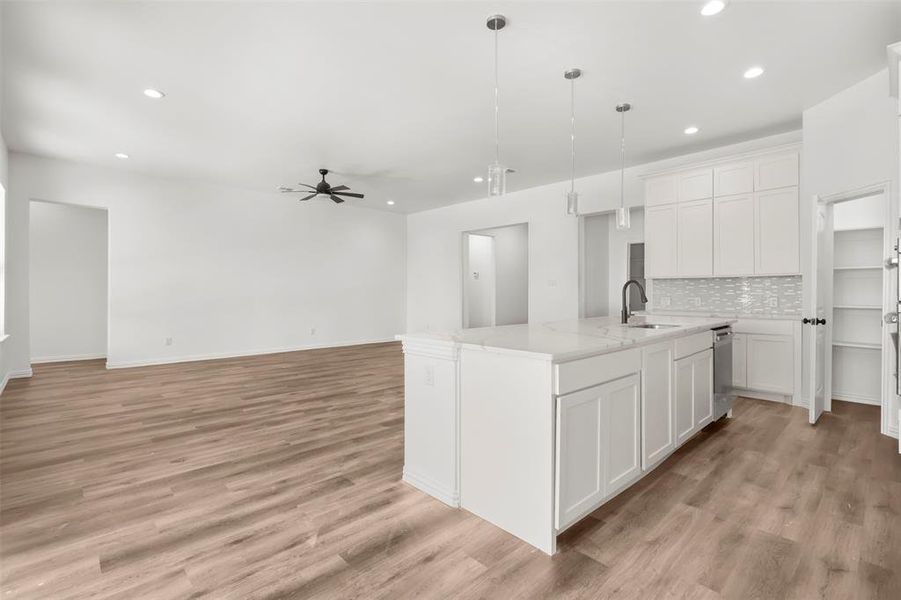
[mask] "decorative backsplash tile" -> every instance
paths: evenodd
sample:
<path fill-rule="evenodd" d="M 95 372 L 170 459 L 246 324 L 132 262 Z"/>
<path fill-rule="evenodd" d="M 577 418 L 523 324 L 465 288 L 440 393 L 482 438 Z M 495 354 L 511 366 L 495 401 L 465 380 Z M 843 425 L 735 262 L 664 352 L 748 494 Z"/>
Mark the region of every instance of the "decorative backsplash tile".
<path fill-rule="evenodd" d="M 802 307 L 802 285 L 800 275 L 779 277 L 744 277 L 697 279 L 655 279 L 649 283 L 649 310 L 697 312 L 768 316 L 794 316 L 800 314 Z"/>

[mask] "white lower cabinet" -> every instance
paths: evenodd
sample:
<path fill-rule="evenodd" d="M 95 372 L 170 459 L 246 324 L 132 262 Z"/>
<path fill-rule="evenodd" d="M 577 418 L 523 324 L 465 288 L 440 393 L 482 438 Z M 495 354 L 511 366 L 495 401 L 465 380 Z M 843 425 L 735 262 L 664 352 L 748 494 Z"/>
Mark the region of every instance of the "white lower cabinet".
<path fill-rule="evenodd" d="M 673 342 L 665 342 L 644 348 L 642 354 L 642 398 L 641 409 L 642 469 L 647 471 L 669 455 L 674 450 L 673 403 L 674 396 L 673 381 L 673 369 L 674 347 Z"/>
<path fill-rule="evenodd" d="M 711 349 L 708 349 L 675 361 L 674 366 L 675 394 L 675 431 L 676 445 L 679 446 L 712 420 L 713 402 L 713 358 Z"/>
<path fill-rule="evenodd" d="M 792 394 L 794 386 L 794 345 L 792 336 L 782 335 L 770 335 L 752 334 L 747 336 L 747 376 L 746 387 L 756 390 L 785 394 Z"/>
<path fill-rule="evenodd" d="M 570 524 L 639 477 L 641 473 L 640 432 L 640 379 L 638 373 L 557 398 L 556 440 L 555 525 L 559 530 Z"/>

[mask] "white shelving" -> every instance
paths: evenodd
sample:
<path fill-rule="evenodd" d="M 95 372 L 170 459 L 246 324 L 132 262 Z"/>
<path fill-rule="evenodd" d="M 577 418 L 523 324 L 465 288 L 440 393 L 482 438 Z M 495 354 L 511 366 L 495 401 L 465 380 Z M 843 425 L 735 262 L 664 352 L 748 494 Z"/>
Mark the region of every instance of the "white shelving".
<path fill-rule="evenodd" d="M 834 230 L 833 247 L 833 327 L 832 331 L 833 373 L 833 399 L 873 404 L 878 404 L 880 396 L 881 336 L 881 320 L 883 231 L 881 227 Z"/>

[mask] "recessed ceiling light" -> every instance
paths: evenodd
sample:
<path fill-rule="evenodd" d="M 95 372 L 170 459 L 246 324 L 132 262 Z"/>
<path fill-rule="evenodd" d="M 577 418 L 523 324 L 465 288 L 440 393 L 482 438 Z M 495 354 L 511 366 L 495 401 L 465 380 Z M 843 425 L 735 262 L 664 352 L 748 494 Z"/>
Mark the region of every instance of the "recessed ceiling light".
<path fill-rule="evenodd" d="M 484 180 L 484 178 L 480 176 L 477 176 L 473 178 L 473 182 L 478 183 L 482 183 Z"/>
<path fill-rule="evenodd" d="M 129 155 L 128 154 L 119 152 L 114 155 L 116 158 L 123 159 L 128 159 L 129 157 Z"/>
<path fill-rule="evenodd" d="M 144 95 L 150 98 L 155 99 L 161 99 L 165 97 L 165 93 L 159 90 L 151 88 L 143 90 Z"/>
<path fill-rule="evenodd" d="M 395 204 L 395 201 L 391 200 L 388 200 L 386 203 L 387 205 L 392 206 Z"/>
<path fill-rule="evenodd" d="M 722 0 L 711 0 L 704 4 L 701 10 L 701 14 L 704 16 L 712 16 L 717 14 L 722 11 L 725 7 L 726 3 Z"/>
<path fill-rule="evenodd" d="M 744 78 L 749 79 L 757 78 L 764 73 L 764 69 L 759 66 L 754 66 L 747 69 L 744 73 Z"/>
<path fill-rule="evenodd" d="M 693 135 L 699 132 L 699 128 L 695 126 L 690 126 L 684 129 L 684 133 L 687 135 Z"/>

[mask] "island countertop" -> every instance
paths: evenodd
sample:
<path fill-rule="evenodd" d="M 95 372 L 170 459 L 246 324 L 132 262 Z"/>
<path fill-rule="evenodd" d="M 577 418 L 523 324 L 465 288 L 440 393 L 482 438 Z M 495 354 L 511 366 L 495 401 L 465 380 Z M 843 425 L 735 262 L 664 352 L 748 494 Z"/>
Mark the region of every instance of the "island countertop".
<path fill-rule="evenodd" d="M 567 320 L 538 324 L 528 324 L 466 329 L 443 333 L 416 333 L 400 335 L 396 337 L 404 342 L 459 345 L 464 348 L 472 348 L 521 355 L 529 355 L 554 362 L 563 362 L 612 352 L 684 336 L 732 324 L 737 319 L 726 317 L 691 317 L 668 315 L 644 315 L 633 317 L 629 326 L 622 324 L 619 317 L 602 317 Z M 656 323 L 676 326 L 660 329 L 647 329 L 633 326 L 641 323 Z"/>

